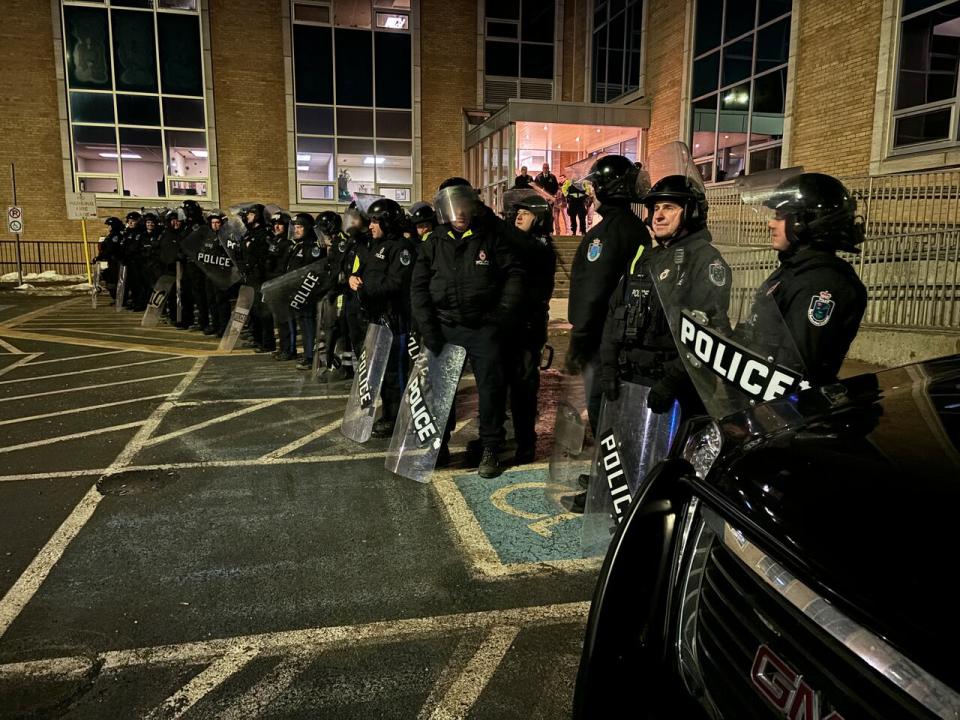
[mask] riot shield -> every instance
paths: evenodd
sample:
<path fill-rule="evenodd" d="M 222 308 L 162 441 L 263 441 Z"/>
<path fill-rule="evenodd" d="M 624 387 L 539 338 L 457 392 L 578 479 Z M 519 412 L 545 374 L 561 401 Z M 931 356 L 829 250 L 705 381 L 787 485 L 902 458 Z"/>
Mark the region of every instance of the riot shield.
<path fill-rule="evenodd" d="M 285 322 L 291 318 L 294 313 L 307 307 L 307 303 L 316 301 L 315 296 L 322 282 L 327 266 L 324 258 L 291 271 L 283 275 L 264 282 L 261 287 L 263 301 L 279 322 Z"/>
<path fill-rule="evenodd" d="M 560 510 L 564 510 L 562 499 L 580 491 L 579 477 L 589 474 L 592 449 L 586 442 L 588 425 L 587 400 L 590 383 L 593 378 L 592 368 L 588 366 L 582 375 L 562 375 L 553 436 L 553 450 L 549 461 L 548 472 L 550 481 L 545 488 L 545 498 Z"/>
<path fill-rule="evenodd" d="M 162 311 L 170 291 L 175 283 L 175 277 L 170 275 L 163 275 L 156 282 L 149 298 L 146 309 L 143 315 L 141 322 L 141 327 L 155 327 L 159 324 Z"/>
<path fill-rule="evenodd" d="M 217 288 L 224 290 L 240 282 L 241 276 L 239 270 L 228 251 L 225 256 L 205 249 L 203 244 L 214 236 L 213 230 L 206 226 L 202 226 L 187 235 L 181 242 L 181 248 L 185 256 L 196 265 Z M 226 250 L 226 242 L 221 232 L 215 239 Z"/>
<path fill-rule="evenodd" d="M 626 516 L 632 497 L 636 496 L 649 470 L 667 455 L 680 421 L 679 405 L 675 403 L 671 411 L 656 414 L 647 409 L 647 398 L 650 388 L 625 381 L 620 386 L 619 397 L 614 401 L 604 400 L 598 425 L 598 432 L 581 533 L 581 548 L 584 558 L 604 554 L 617 524 Z"/>
<path fill-rule="evenodd" d="M 363 443 L 370 439 L 376 414 L 380 404 L 380 391 L 389 359 L 393 338 L 393 334 L 389 327 L 375 323 L 369 323 L 363 347 L 357 359 L 351 392 L 347 402 L 341 427 L 341 434 L 357 443 Z"/>
<path fill-rule="evenodd" d="M 385 462 L 386 469 L 398 475 L 420 482 L 428 482 L 435 467 L 446 424 L 453 402 L 466 357 L 466 350 L 460 346 L 447 344 L 438 357 L 428 349 L 422 349 L 409 377 Z"/>
<path fill-rule="evenodd" d="M 92 308 L 95 309 L 98 307 L 98 298 L 102 291 L 101 282 L 101 276 L 102 270 L 106 269 L 108 263 L 105 261 L 98 261 L 94 263 L 93 276 L 92 292 L 91 296 Z"/>
<path fill-rule="evenodd" d="M 255 290 L 249 286 L 243 285 L 239 289 L 237 298 L 229 322 L 217 348 L 221 351 L 229 352 L 234 349 L 249 315 L 254 300 Z"/>
<path fill-rule="evenodd" d="M 322 299 L 316 302 L 316 317 L 314 341 L 312 371 L 316 376 L 324 365 L 324 356 L 327 343 L 330 339 L 325 337 L 325 329 L 324 325 L 325 313 L 328 312 L 329 303 Z"/>
<path fill-rule="evenodd" d="M 119 267 L 117 284 L 116 288 L 115 305 L 115 311 L 120 312 L 124 306 L 127 278 L 127 265 L 124 263 L 120 263 Z"/>
<path fill-rule="evenodd" d="M 183 321 L 183 301 L 182 297 L 183 275 L 183 263 L 178 260 L 175 265 L 176 269 L 176 282 L 175 286 L 176 298 L 176 322 L 179 326 Z"/>

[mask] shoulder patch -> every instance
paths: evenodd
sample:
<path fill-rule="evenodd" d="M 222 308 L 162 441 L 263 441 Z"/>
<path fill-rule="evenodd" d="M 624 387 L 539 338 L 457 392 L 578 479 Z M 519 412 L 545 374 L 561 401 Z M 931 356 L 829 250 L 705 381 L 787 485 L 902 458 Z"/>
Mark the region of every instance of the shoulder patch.
<path fill-rule="evenodd" d="M 399 255 L 400 263 L 404 266 L 408 266 L 411 261 L 411 255 L 408 249 L 402 249 Z"/>
<path fill-rule="evenodd" d="M 587 260 L 590 262 L 595 262 L 601 256 L 602 250 L 602 241 L 598 238 L 593 240 L 587 250 Z"/>
<path fill-rule="evenodd" d="M 832 294 L 828 291 L 822 291 L 817 294 L 812 296 L 807 313 L 809 322 L 813 325 L 819 327 L 823 327 L 828 323 L 836 304 L 832 299 Z"/>
<path fill-rule="evenodd" d="M 718 287 L 724 287 L 727 283 L 727 271 L 726 267 L 720 259 L 715 259 L 708 267 L 708 275 L 711 283 Z"/>
<path fill-rule="evenodd" d="M 320 248 L 315 246 L 314 246 L 311 251 L 311 255 L 315 258 L 319 257 L 320 255 Z"/>

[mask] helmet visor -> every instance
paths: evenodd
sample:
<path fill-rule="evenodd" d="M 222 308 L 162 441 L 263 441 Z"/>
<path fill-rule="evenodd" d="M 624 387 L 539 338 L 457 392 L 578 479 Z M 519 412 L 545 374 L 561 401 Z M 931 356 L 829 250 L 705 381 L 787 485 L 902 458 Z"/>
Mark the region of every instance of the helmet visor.
<path fill-rule="evenodd" d="M 437 193 L 434 204 L 435 212 L 440 223 L 468 223 L 477 211 L 478 203 L 477 195 L 471 187 L 460 185 L 445 188 Z"/>

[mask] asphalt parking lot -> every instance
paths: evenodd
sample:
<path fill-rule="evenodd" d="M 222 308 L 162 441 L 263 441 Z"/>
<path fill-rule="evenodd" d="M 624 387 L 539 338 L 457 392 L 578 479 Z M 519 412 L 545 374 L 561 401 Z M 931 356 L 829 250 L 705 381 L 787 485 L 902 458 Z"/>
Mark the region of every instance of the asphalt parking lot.
<path fill-rule="evenodd" d="M 597 561 L 579 559 L 579 519 L 561 514 L 544 499 L 551 417 L 544 413 L 538 462 L 486 481 L 462 466 L 436 473 L 429 484 L 414 483 L 384 471 L 385 439 L 356 446 L 337 432 L 349 385 L 325 385 L 263 355 L 218 353 L 211 339 L 165 327 L 144 331 L 133 314 L 90 305 L 89 298 L 24 298 L 0 293 L 0 718 L 564 718 L 568 713 Z M 453 452 L 475 435 L 467 383 Z M 556 394 L 556 374 L 544 374 L 544 397 Z"/>

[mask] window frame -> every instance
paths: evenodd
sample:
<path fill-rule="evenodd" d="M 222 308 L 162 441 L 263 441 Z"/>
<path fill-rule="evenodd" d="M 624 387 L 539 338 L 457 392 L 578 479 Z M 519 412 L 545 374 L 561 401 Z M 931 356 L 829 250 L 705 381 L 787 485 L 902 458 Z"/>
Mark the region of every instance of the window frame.
<path fill-rule="evenodd" d="M 523 2 L 532 2 L 536 0 L 517 0 L 517 19 L 499 18 L 487 15 L 487 5 L 485 1 L 478 9 L 478 32 L 482 32 L 479 50 L 480 71 L 479 76 L 483 106 L 488 102 L 483 89 L 487 79 L 498 82 L 516 83 L 516 97 L 521 97 L 521 83 L 550 84 L 551 98 L 556 97 L 557 91 L 558 60 L 557 53 L 558 44 L 557 35 L 562 32 L 562 17 L 557 17 L 562 5 L 562 0 L 551 0 L 553 4 L 554 31 L 551 42 L 524 40 L 522 36 Z M 511 43 L 517 45 L 517 72 L 515 76 L 488 73 L 486 46 L 488 41 Z M 528 76 L 523 74 L 522 63 L 524 46 L 531 46 L 550 49 L 552 69 L 549 78 Z M 516 26 L 516 35 L 512 37 L 490 34 L 489 30 L 491 23 Z"/>
<path fill-rule="evenodd" d="M 60 111 L 64 157 L 65 192 L 80 192 L 81 182 L 88 179 L 108 179 L 116 182 L 116 193 L 93 191 L 100 205 L 126 207 L 140 207 L 147 203 L 159 203 L 192 199 L 204 202 L 217 202 L 215 130 L 210 120 L 213 116 L 209 38 L 209 12 L 206 0 L 196 0 L 196 10 L 160 7 L 157 1 L 151 9 L 111 5 L 110 1 L 55 0 L 53 15 L 55 60 L 58 70 L 58 93 L 65 99 Z M 70 88 L 70 72 L 66 66 L 67 48 L 65 7 L 89 8 L 104 11 L 106 18 L 111 89 Z M 113 19 L 113 10 L 153 14 L 154 64 L 157 81 L 157 92 L 121 91 L 116 88 Z M 164 93 L 157 17 L 160 13 L 198 18 L 201 83 L 201 96 Z M 157 131 L 160 135 L 164 195 L 124 196 L 120 133 L 121 128 Z M 108 127 L 115 131 L 116 173 L 79 170 L 77 164 L 73 127 Z M 207 174 L 181 176 L 169 174 L 170 161 L 167 139 L 168 131 L 203 133 L 206 143 Z M 111 96 L 113 123 L 74 122 L 71 104 L 71 93 L 87 93 Z M 159 125 L 146 125 L 120 122 L 117 95 L 157 98 Z M 167 98 L 200 101 L 203 108 L 203 126 L 191 128 L 165 124 L 163 100 Z M 202 184 L 205 192 L 196 195 L 172 194 L 171 186 L 178 183 Z"/>
<path fill-rule="evenodd" d="M 595 94 L 594 39 L 598 27 L 595 23 L 597 0 L 593 0 L 589 8 L 588 17 L 588 39 L 586 70 L 585 101 L 597 104 L 626 104 L 644 96 L 646 75 L 646 55 L 649 0 L 625 0 L 624 7 L 617 15 L 623 14 L 625 25 L 625 39 L 631 32 L 626 23 L 630 8 L 639 5 L 641 21 L 638 78 L 638 87 L 627 89 L 621 94 L 601 102 L 594 100 Z M 625 88 L 628 88 L 630 47 L 625 43 L 623 49 L 623 57 L 622 66 Z M 609 60 L 610 48 L 608 35 L 607 49 L 604 61 L 606 75 L 605 80 L 609 78 Z M 606 19 L 603 25 L 609 29 L 610 19 L 610 0 L 603 0 L 606 4 Z"/>

